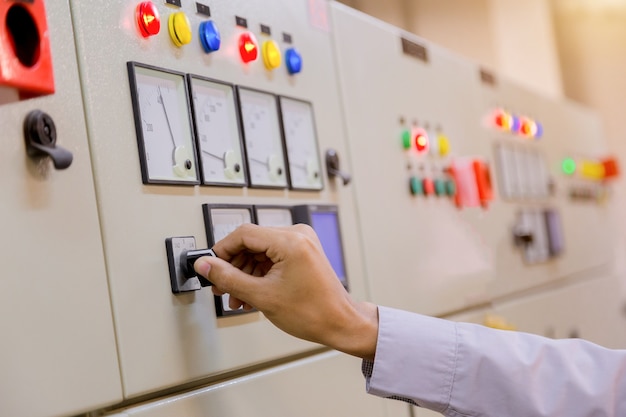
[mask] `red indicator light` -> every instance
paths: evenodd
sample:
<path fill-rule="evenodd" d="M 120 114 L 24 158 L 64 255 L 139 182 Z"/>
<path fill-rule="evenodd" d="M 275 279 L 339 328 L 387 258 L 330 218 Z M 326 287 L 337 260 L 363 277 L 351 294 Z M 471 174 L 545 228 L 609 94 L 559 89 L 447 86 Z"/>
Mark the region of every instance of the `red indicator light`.
<path fill-rule="evenodd" d="M 503 130 L 509 130 L 512 128 L 513 120 L 512 116 L 507 112 L 501 109 L 497 109 L 494 113 L 494 122 L 497 127 Z"/>
<path fill-rule="evenodd" d="M 418 153 L 422 153 L 427 151 L 429 143 L 429 139 L 427 134 L 425 130 L 421 129 L 418 129 L 414 131 L 414 142 Z"/>
<path fill-rule="evenodd" d="M 244 63 L 248 63 L 253 61 L 257 59 L 258 55 L 258 48 L 256 39 L 254 35 L 250 32 L 246 32 L 241 34 L 239 38 L 239 50 L 241 58 Z"/>
<path fill-rule="evenodd" d="M 160 30 L 160 18 L 158 10 L 154 3 L 150 1 L 144 1 L 137 6 L 136 13 L 136 18 L 141 35 L 145 38 L 158 34 Z"/>

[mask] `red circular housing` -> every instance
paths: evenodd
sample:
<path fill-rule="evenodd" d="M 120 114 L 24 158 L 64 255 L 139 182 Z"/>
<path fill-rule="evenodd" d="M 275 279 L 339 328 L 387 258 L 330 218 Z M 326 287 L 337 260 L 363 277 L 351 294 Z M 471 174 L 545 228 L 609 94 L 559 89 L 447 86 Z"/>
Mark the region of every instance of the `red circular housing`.
<path fill-rule="evenodd" d="M 145 38 L 158 34 L 160 30 L 160 16 L 157 7 L 150 1 L 144 1 L 137 6 L 136 15 L 138 25 L 141 35 Z"/>
<path fill-rule="evenodd" d="M 241 58 L 244 63 L 248 63 L 253 61 L 257 59 L 258 55 L 258 50 L 257 41 L 253 33 L 245 32 L 240 35 L 239 40 L 239 50 Z"/>

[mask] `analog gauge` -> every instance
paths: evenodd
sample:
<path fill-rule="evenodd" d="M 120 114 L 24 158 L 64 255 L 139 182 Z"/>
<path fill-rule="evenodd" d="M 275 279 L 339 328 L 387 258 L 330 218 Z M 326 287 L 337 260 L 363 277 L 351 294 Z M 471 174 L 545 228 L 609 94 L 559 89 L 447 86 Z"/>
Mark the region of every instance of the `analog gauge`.
<path fill-rule="evenodd" d="M 253 207 L 241 205 L 214 205 L 204 204 L 203 209 L 208 246 L 212 246 L 244 223 L 253 223 Z M 221 296 L 215 296 L 215 303 L 216 313 L 217 317 L 248 312 L 241 308 L 234 310 L 229 307 L 229 294 L 225 294 Z"/>
<path fill-rule="evenodd" d="M 255 216 L 258 226 L 283 227 L 293 225 L 293 215 L 290 207 L 272 206 L 261 206 L 255 205 Z"/>
<path fill-rule="evenodd" d="M 287 179 L 279 119 L 277 101 L 273 94 L 238 87 L 238 93 L 247 158 L 247 163 L 251 187 L 278 188 L 287 188 Z"/>
<path fill-rule="evenodd" d="M 188 101 L 186 80 L 184 74 L 164 70 L 132 62 L 128 62 L 128 66 L 137 135 L 139 148 L 143 182 L 146 184 L 161 183 L 199 184 Z"/>
<path fill-rule="evenodd" d="M 213 185 L 246 186 L 245 168 L 243 162 L 242 142 L 239 130 L 239 123 L 235 100 L 234 89 L 232 85 L 194 76 L 189 76 L 196 131 L 198 142 L 198 148 L 203 183 Z"/>
<path fill-rule="evenodd" d="M 313 111 L 311 103 L 284 97 L 279 97 L 280 104 L 289 171 L 290 185 L 291 189 L 308 190 L 321 190 L 323 186 Z"/>

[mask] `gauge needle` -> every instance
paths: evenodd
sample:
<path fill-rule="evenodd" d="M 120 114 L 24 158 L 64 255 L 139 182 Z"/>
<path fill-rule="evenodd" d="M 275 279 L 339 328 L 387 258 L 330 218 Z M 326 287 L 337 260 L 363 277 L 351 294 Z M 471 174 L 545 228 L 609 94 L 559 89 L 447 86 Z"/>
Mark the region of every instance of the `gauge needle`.
<path fill-rule="evenodd" d="M 249 160 L 263 165 L 268 167 L 269 169 L 269 163 L 250 157 Z"/>
<path fill-rule="evenodd" d="M 303 164 L 302 165 L 293 163 L 292 162 L 291 166 L 294 167 L 301 169 L 305 171 L 307 171 L 307 166 Z"/>
<path fill-rule="evenodd" d="M 168 128 L 172 141 L 174 147 L 174 151 L 172 155 L 173 160 L 174 164 L 176 164 L 175 155 L 175 151 L 177 146 L 174 137 L 168 115 L 164 102 L 160 86 L 158 86 L 158 91 L 160 100 L 165 116 Z"/>
<path fill-rule="evenodd" d="M 214 158 L 218 159 L 222 161 L 225 161 L 225 158 L 207 151 L 203 149 L 202 152 Z"/>

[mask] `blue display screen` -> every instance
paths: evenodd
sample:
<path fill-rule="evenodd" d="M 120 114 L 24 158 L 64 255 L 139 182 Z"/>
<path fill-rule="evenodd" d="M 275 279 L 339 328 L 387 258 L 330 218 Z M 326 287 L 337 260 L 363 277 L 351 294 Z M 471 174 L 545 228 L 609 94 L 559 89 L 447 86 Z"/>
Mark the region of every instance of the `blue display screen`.
<path fill-rule="evenodd" d="M 344 265 L 343 252 L 340 235 L 337 212 L 318 212 L 312 211 L 311 216 L 312 226 L 317 234 L 327 258 L 343 285 L 347 287 L 347 280 Z"/>

